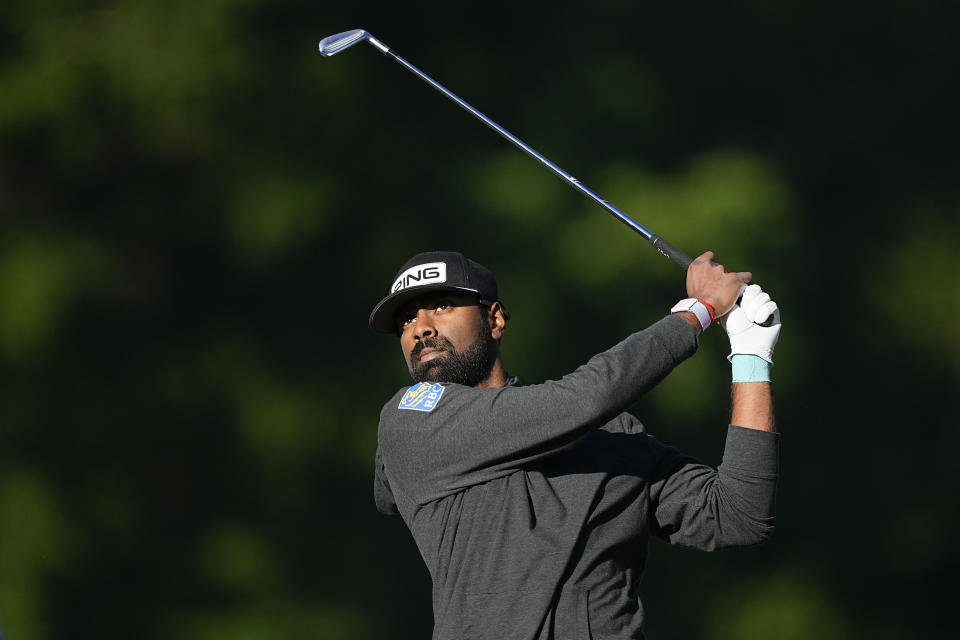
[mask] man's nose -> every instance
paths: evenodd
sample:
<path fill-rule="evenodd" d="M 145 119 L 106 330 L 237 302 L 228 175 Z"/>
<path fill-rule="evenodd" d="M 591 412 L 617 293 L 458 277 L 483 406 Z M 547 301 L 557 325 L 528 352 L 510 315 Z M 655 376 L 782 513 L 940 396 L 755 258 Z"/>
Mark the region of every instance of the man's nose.
<path fill-rule="evenodd" d="M 427 337 L 436 336 L 437 332 L 433 320 L 433 314 L 430 309 L 422 308 L 418 309 L 414 334 L 415 338 L 419 340 Z"/>

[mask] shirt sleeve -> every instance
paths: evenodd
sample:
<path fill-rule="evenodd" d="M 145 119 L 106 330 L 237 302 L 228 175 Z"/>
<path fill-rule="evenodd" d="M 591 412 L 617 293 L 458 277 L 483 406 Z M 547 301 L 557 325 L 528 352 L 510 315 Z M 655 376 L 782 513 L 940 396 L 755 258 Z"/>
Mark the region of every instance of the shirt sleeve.
<path fill-rule="evenodd" d="M 779 434 L 730 425 L 728 429 L 723 461 L 717 470 L 673 450 L 671 455 L 665 455 L 651 484 L 652 532 L 671 543 L 708 551 L 729 547 L 761 543 L 773 533 L 775 522 L 775 497 L 778 472 Z"/>
<path fill-rule="evenodd" d="M 375 457 L 374 490 L 374 499 L 378 510 L 382 513 L 389 515 L 394 515 L 398 513 L 398 509 L 388 480 L 386 476 L 382 456 L 378 445 Z"/>
<path fill-rule="evenodd" d="M 420 505 L 456 491 L 509 473 L 531 462 L 568 447 L 592 430 L 610 421 L 665 377 L 672 369 L 697 350 L 697 334 L 683 319 L 671 315 L 598 355 L 562 379 L 531 386 L 476 389 L 449 384 L 431 411 L 410 411 L 398 408 L 396 397 L 381 413 L 380 443 L 392 478 L 398 481 Z"/>

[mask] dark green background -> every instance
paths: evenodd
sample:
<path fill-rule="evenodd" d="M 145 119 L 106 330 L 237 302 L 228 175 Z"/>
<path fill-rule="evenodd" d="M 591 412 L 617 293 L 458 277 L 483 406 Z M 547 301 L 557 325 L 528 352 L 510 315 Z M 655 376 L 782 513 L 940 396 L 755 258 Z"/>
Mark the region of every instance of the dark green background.
<path fill-rule="evenodd" d="M 386 5 L 255 0 L 64 2 L 14 0 L 0 5 L 0 618 L 9 639 L 112 638 L 245 639 L 306 638 L 428 638 L 431 628 L 429 578 L 401 521 L 376 514 L 370 490 L 378 408 L 407 378 L 395 339 L 369 333 L 366 316 L 403 260 L 422 249 L 458 249 L 493 269 L 513 318 L 503 345 L 508 369 L 529 383 L 560 376 L 629 333 L 658 319 L 684 292 L 681 273 L 622 225 L 368 45 L 326 60 L 315 51 L 321 37 L 361 26 L 646 225 L 693 255 L 712 248 L 730 268 L 750 270 L 781 304 L 784 325 L 774 375 L 783 450 L 778 532 L 764 547 L 708 555 L 654 544 L 642 589 L 651 638 L 759 639 L 953 637 L 957 484 L 960 281 L 953 246 L 959 236 L 956 121 L 957 5 L 930 1 L 673 3 Z M 728 408 L 726 338 L 715 328 L 703 337 L 701 352 L 634 408 L 653 434 L 708 462 L 719 462 Z"/>

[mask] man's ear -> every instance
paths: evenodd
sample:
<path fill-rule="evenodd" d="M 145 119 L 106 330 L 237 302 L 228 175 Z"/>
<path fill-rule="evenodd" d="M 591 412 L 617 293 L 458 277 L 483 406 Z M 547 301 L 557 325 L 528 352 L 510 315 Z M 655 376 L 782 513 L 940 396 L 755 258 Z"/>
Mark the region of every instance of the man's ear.
<path fill-rule="evenodd" d="M 492 338 L 499 341 L 502 337 L 505 331 L 508 316 L 502 304 L 494 301 L 488 309 L 488 316 L 491 333 Z"/>

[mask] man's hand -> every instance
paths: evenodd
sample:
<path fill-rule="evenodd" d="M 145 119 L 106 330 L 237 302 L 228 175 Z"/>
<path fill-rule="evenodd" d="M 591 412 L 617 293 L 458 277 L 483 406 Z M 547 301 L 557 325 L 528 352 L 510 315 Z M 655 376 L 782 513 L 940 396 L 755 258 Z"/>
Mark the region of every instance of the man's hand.
<path fill-rule="evenodd" d="M 719 321 L 727 332 L 731 346 L 730 357 L 739 354 L 756 355 L 771 364 L 775 345 L 778 339 L 781 327 L 779 310 L 776 303 L 756 284 L 746 287 L 739 304 L 734 306 L 728 315 Z M 761 325 L 773 317 L 768 327 Z"/>
<path fill-rule="evenodd" d="M 708 303 L 714 308 L 715 314 L 718 319 L 726 314 L 732 309 L 744 287 L 752 282 L 752 274 L 748 272 L 728 272 L 723 265 L 716 262 L 712 251 L 707 251 L 695 259 L 690 265 L 687 271 L 686 285 L 688 296 L 695 298 Z"/>
<path fill-rule="evenodd" d="M 727 330 L 731 345 L 731 360 L 733 377 L 731 423 L 738 426 L 766 431 L 775 431 L 774 418 L 769 370 L 772 363 L 773 350 L 781 329 L 779 308 L 758 285 L 750 285 L 744 291 L 741 300 L 719 323 Z M 762 326 L 769 318 L 770 326 Z"/>

